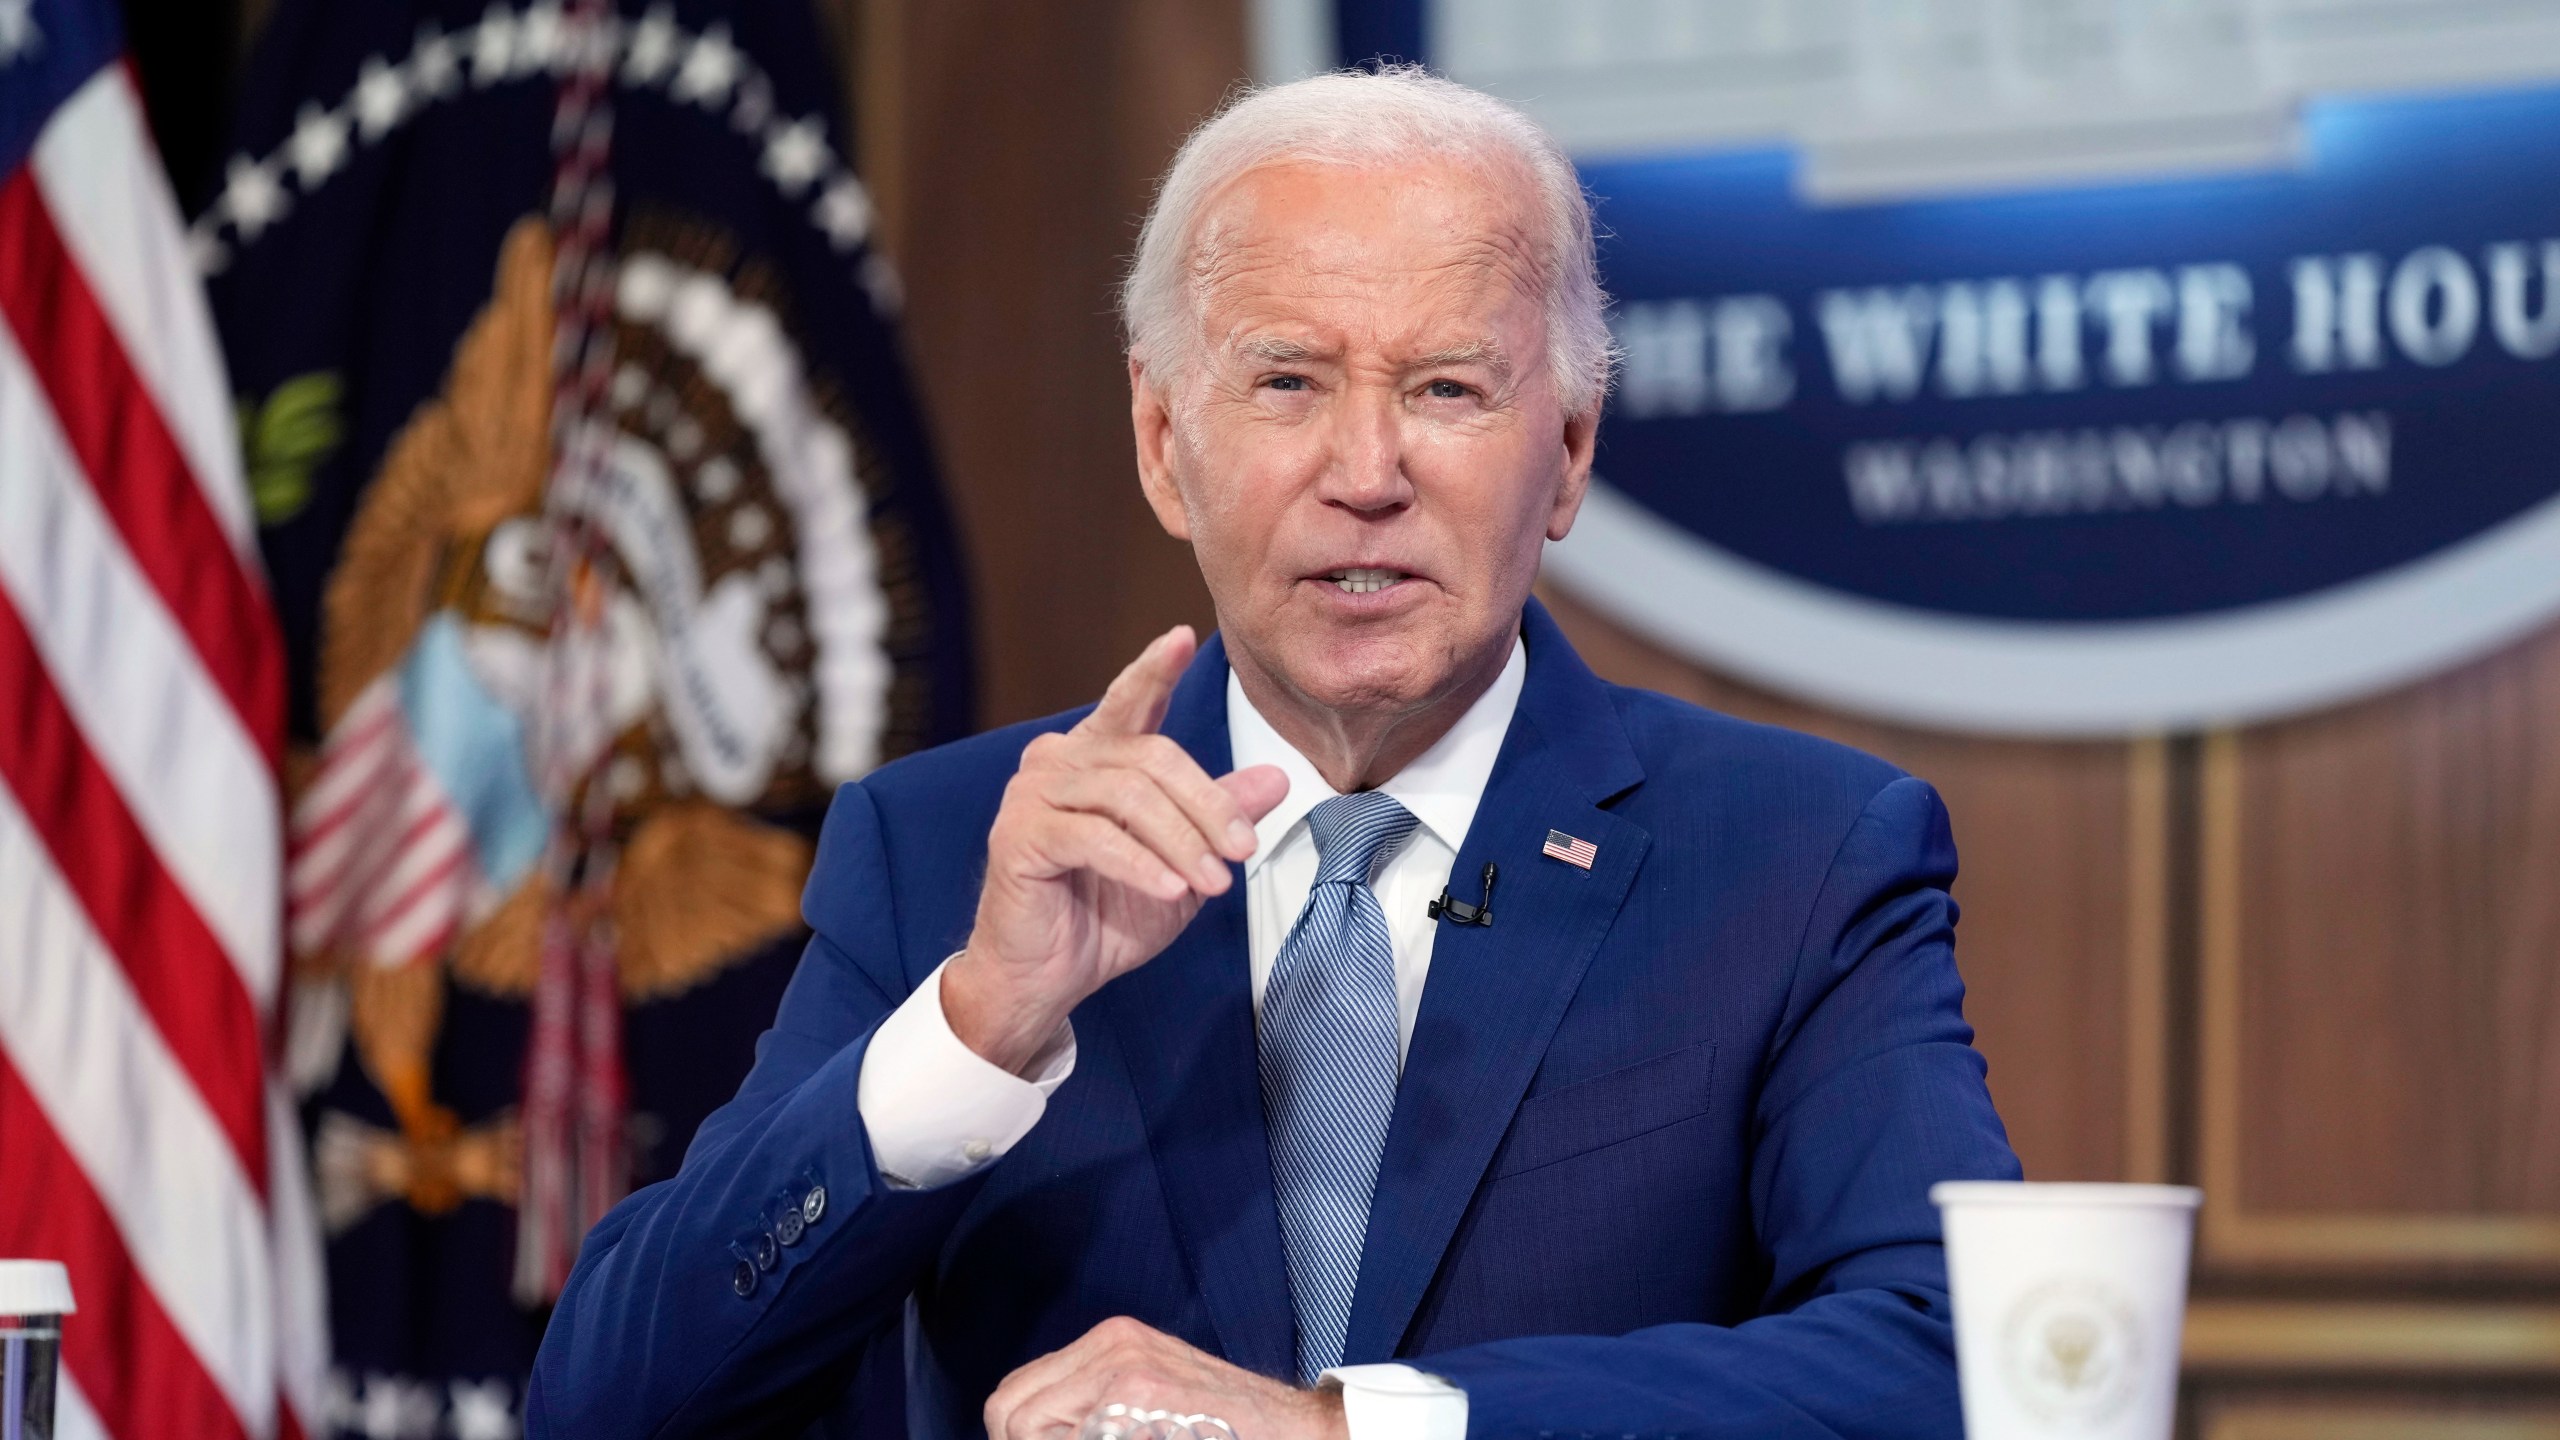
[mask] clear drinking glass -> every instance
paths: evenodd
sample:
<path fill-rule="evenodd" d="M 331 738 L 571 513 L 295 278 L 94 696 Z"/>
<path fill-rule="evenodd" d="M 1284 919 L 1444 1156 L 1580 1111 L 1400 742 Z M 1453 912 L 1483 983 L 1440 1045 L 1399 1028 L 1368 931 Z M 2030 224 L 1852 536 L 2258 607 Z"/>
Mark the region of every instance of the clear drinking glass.
<path fill-rule="evenodd" d="M 1205 1415 L 1185 1415 L 1112 1403 L 1092 1412 L 1079 1433 L 1079 1440 L 1237 1440 L 1235 1433 L 1222 1419 Z"/>
<path fill-rule="evenodd" d="M 0 1259 L 0 1440 L 53 1440 L 62 1316 L 75 1310 L 66 1269 L 57 1262 Z"/>

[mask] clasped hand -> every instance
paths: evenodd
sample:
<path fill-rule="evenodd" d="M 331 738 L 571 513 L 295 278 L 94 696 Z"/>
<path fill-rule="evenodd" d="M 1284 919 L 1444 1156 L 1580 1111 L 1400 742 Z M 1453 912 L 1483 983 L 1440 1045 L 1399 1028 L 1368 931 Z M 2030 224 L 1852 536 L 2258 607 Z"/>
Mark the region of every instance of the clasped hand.
<path fill-rule="evenodd" d="M 1125 1316 L 1104 1321 L 1069 1346 L 1024 1365 L 1010 1374 L 988 1400 L 982 1413 L 989 1440 L 1074 1440 L 1087 1418 L 1108 1404 L 1218 1416 L 1240 1440 L 1341 1440 L 1348 1434 L 1339 1390 L 1304 1391 L 1230 1364 Z"/>

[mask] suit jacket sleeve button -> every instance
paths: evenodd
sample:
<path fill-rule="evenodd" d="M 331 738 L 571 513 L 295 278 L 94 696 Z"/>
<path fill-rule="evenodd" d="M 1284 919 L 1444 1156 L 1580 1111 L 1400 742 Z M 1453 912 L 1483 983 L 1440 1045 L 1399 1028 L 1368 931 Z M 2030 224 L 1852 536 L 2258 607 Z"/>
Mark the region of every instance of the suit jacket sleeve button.
<path fill-rule="evenodd" d="M 801 1219 L 807 1224 L 814 1225 L 823 1216 L 827 1202 L 827 1193 L 823 1185 L 813 1185 L 803 1198 L 800 1208 Z"/>
<path fill-rule="evenodd" d="M 778 1239 L 780 1246 L 788 1247 L 796 1245 L 802 1238 L 806 1227 L 799 1207 L 784 1208 L 777 1218 L 774 1231 L 768 1239 Z"/>
<path fill-rule="evenodd" d="M 751 1297 L 758 1285 L 759 1275 L 755 1266 L 751 1261 L 742 1259 L 737 1264 L 732 1273 L 732 1289 L 741 1299 Z"/>
<path fill-rule="evenodd" d="M 774 1234 L 766 1231 L 755 1239 L 753 1249 L 753 1262 L 759 1271 L 771 1271 L 778 1263 L 780 1247 Z"/>

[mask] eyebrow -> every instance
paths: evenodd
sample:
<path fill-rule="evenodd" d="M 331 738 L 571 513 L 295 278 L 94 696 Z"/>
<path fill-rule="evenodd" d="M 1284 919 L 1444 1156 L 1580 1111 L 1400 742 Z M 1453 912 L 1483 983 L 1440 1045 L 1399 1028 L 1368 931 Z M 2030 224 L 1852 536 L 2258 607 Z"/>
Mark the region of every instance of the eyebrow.
<path fill-rule="evenodd" d="M 1409 360 L 1406 368 L 1417 370 L 1480 364 L 1490 369 L 1499 377 L 1507 379 L 1513 371 L 1509 356 L 1498 342 L 1485 338 L 1445 348 Z"/>
<path fill-rule="evenodd" d="M 1236 354 L 1245 359 L 1275 364 L 1303 363 L 1316 358 L 1319 354 L 1313 347 L 1298 341 L 1275 336 L 1250 336 L 1239 340 L 1233 347 Z"/>
<path fill-rule="evenodd" d="M 1481 338 L 1411 358 L 1402 368 L 1417 370 L 1482 364 L 1499 376 L 1506 379 L 1512 374 L 1512 364 L 1501 344 L 1489 338 Z M 1320 351 L 1306 343 L 1277 336 L 1249 336 L 1234 343 L 1234 353 L 1244 359 L 1271 364 L 1297 364 L 1320 358 Z"/>

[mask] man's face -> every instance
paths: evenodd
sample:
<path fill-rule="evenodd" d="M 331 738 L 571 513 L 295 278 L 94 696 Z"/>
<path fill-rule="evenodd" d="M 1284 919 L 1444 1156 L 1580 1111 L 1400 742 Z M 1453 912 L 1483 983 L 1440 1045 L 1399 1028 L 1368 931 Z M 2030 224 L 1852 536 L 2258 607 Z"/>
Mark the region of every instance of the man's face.
<path fill-rule="evenodd" d="M 1165 528 L 1192 543 L 1236 662 L 1327 710 L 1392 714 L 1422 709 L 1499 664 L 1535 575 L 1543 540 L 1566 535 L 1587 482 L 1596 416 L 1567 417 L 1551 375 L 1544 313 L 1527 238 L 1533 214 L 1526 178 L 1432 162 L 1395 170 L 1292 164 L 1248 171 L 1211 200 L 1199 219 L 1202 333 L 1196 366 L 1162 378 L 1131 369 L 1142 481 Z"/>

